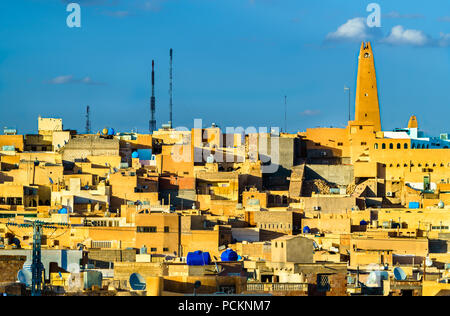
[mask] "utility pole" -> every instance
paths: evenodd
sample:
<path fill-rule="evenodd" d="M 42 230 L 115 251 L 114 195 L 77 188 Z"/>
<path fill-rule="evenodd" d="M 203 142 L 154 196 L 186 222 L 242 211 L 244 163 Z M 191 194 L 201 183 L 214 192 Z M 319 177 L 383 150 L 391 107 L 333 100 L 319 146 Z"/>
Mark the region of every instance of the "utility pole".
<path fill-rule="evenodd" d="M 32 263 L 31 267 L 32 271 L 32 285 L 31 292 L 32 296 L 41 296 L 43 288 L 42 283 L 42 275 L 44 271 L 44 267 L 41 260 L 41 247 L 42 233 L 44 228 L 55 229 L 59 228 L 56 225 L 68 228 L 69 224 L 59 223 L 48 223 L 36 220 L 30 223 L 20 224 L 7 222 L 6 225 L 9 226 L 15 226 L 19 228 L 33 228 L 33 240 L 32 259 Z"/>

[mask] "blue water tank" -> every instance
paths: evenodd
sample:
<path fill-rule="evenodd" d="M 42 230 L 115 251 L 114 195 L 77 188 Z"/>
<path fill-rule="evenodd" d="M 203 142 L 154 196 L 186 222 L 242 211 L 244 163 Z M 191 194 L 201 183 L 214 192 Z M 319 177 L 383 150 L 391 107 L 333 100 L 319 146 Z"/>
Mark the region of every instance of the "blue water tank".
<path fill-rule="evenodd" d="M 420 203 L 418 202 L 409 202 L 409 208 L 412 209 L 419 209 L 420 207 Z"/>
<path fill-rule="evenodd" d="M 368 224 L 365 220 L 361 220 L 360 223 L 361 226 L 367 226 Z"/>
<path fill-rule="evenodd" d="M 193 266 L 197 266 L 210 265 L 211 261 L 211 258 L 209 252 L 196 251 L 194 252 L 189 252 L 186 259 L 187 265 Z"/>
<path fill-rule="evenodd" d="M 136 151 L 135 150 L 132 154 L 132 158 L 139 158 L 139 153 Z"/>
<path fill-rule="evenodd" d="M 306 234 L 310 234 L 311 233 L 311 229 L 307 226 L 306 225 L 303 229 L 303 233 Z"/>
<path fill-rule="evenodd" d="M 152 149 L 137 149 L 137 152 L 139 156 L 140 160 L 151 160 L 152 156 Z"/>
<path fill-rule="evenodd" d="M 113 128 L 109 128 L 108 131 L 108 135 L 111 136 L 115 135 L 115 130 Z"/>
<path fill-rule="evenodd" d="M 68 212 L 66 208 L 63 208 L 59 210 L 58 213 L 59 214 L 68 214 Z"/>
<path fill-rule="evenodd" d="M 228 249 L 222 253 L 221 256 L 221 261 L 238 261 L 238 254 L 234 251 L 232 249 Z"/>

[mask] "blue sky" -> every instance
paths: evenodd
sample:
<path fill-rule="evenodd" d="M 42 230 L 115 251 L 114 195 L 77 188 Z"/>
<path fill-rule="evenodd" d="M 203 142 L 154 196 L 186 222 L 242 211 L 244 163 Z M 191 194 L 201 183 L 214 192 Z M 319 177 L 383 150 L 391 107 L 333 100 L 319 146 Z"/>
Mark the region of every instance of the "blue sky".
<path fill-rule="evenodd" d="M 434 135 L 444 131 L 449 132 L 448 119 L 450 115 L 450 1 L 436 0 L 431 2 L 394 0 L 376 2 L 381 6 L 381 28 L 370 28 L 366 25 L 367 5 L 374 1 L 346 0 L 301 1 L 297 0 L 79 0 L 82 28 L 67 28 L 67 0 L 1 0 L 0 5 L 0 126 L 14 126 L 23 134 L 37 131 L 37 116 L 63 118 L 64 127 L 84 132 L 86 105 L 90 105 L 92 126 L 95 131 L 109 125 L 119 131 L 128 131 L 136 127 L 139 132 L 148 132 L 151 60 L 156 59 L 156 117 L 158 126 L 168 121 L 169 49 L 174 48 L 174 126 L 193 127 L 193 118 L 202 118 L 205 126 L 213 122 L 221 126 L 284 126 L 284 94 L 288 100 L 288 131 L 293 132 L 316 126 L 344 126 L 348 117 L 348 100 L 343 87 L 350 86 L 354 97 L 358 51 L 362 40 L 370 40 L 373 44 L 378 80 L 383 130 L 406 126 L 410 114 L 415 114 L 422 129 Z"/>

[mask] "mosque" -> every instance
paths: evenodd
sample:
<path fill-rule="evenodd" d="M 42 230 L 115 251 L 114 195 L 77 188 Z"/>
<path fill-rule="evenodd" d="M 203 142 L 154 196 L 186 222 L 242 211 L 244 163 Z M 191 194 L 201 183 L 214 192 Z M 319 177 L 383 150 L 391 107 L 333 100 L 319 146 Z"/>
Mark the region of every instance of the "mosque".
<path fill-rule="evenodd" d="M 361 186 L 361 190 L 370 191 L 373 196 L 399 196 L 405 194 L 405 186 L 412 188 L 424 190 L 435 188 L 440 184 L 450 184 L 450 144 L 447 134 L 441 134 L 439 138 L 426 137 L 423 132 L 419 130 L 418 120 L 414 115 L 410 117 L 407 128 L 396 129 L 392 131 L 383 131 L 381 126 L 380 111 L 373 51 L 370 41 L 361 45 L 358 61 L 357 83 L 354 120 L 349 122 L 345 128 L 311 128 L 300 134 L 306 144 L 306 149 L 309 162 L 313 162 L 338 165 L 353 165 L 356 185 Z"/>

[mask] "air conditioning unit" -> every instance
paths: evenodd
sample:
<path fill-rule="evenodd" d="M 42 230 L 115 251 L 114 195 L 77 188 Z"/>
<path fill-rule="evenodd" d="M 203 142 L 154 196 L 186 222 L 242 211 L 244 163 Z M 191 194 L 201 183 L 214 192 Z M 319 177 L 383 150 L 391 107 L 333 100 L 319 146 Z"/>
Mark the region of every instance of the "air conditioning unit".
<path fill-rule="evenodd" d="M 394 192 L 388 192 L 387 191 L 386 196 L 390 197 L 394 197 L 395 196 Z"/>

